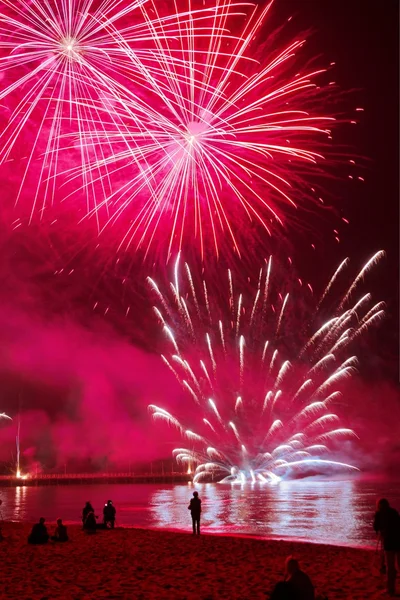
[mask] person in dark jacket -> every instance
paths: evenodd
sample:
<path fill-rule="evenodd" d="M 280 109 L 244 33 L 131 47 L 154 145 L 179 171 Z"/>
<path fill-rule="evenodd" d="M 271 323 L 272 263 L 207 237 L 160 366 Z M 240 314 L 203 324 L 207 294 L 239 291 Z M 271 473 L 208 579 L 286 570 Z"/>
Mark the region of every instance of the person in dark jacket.
<path fill-rule="evenodd" d="M 110 526 L 113 530 L 115 524 L 116 510 L 111 500 L 108 500 L 108 501 L 104 507 L 103 512 L 103 520 L 105 527 L 106 527 Z"/>
<path fill-rule="evenodd" d="M 286 559 L 285 568 L 285 576 L 284 581 L 279 582 L 274 589 L 270 597 L 270 600 L 315 600 L 315 594 L 314 587 L 308 575 L 303 571 L 300 568 L 298 560 L 290 556 Z"/>
<path fill-rule="evenodd" d="M 191 498 L 188 508 L 191 512 L 193 531 L 193 535 L 200 535 L 200 525 L 201 505 L 201 501 L 198 496 L 198 492 L 194 490 L 193 494 L 193 498 Z"/>
<path fill-rule="evenodd" d="M 85 505 L 82 511 L 82 520 L 84 530 L 85 528 L 85 524 L 87 517 L 91 511 L 92 512 L 94 513 L 94 509 L 90 502 L 88 500 Z"/>
<path fill-rule="evenodd" d="M 400 569 L 400 516 L 397 510 L 391 507 L 387 499 L 383 498 L 377 501 L 377 510 L 375 514 L 373 526 L 374 530 L 379 534 L 382 541 L 385 557 L 387 576 L 387 590 L 390 596 L 395 596 L 396 568 L 397 561 L 397 568 Z"/>
<path fill-rule="evenodd" d="M 55 530 L 54 534 L 51 538 L 52 541 L 59 542 L 66 542 L 68 541 L 67 528 L 62 522 L 62 518 L 58 518 L 60 519 L 57 519 L 57 526 Z"/>
<path fill-rule="evenodd" d="M 41 517 L 38 523 L 34 525 L 30 534 L 28 538 L 28 543 L 33 544 L 45 544 L 49 541 L 49 537 L 46 526 L 44 525 L 45 521 L 45 518 Z"/>
<path fill-rule="evenodd" d="M 96 518 L 94 511 L 90 511 L 87 516 L 83 526 L 84 530 L 88 533 L 96 533 L 97 525 Z"/>
<path fill-rule="evenodd" d="M 289 584 L 285 581 L 281 581 L 276 584 L 269 598 L 271 600 L 296 600 L 294 593 L 292 589 Z"/>
<path fill-rule="evenodd" d="M 298 560 L 290 556 L 286 560 L 286 575 L 285 580 L 293 590 L 296 599 L 301 600 L 314 600 L 315 596 L 314 587 L 309 576 L 303 571 L 300 568 Z"/>

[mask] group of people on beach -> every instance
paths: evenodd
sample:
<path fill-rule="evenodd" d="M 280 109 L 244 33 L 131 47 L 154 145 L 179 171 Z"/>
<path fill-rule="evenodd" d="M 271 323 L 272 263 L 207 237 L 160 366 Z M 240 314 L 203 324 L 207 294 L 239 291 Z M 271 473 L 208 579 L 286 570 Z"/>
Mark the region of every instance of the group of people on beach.
<path fill-rule="evenodd" d="M 374 518 L 373 527 L 378 536 L 377 551 L 381 551 L 382 562 L 380 569 L 382 574 L 386 574 L 387 593 L 390 597 L 395 596 L 396 568 L 400 570 L 400 516 L 397 510 L 391 507 L 387 499 L 383 498 L 377 501 L 377 508 Z M 309 576 L 301 569 L 297 559 L 291 556 L 285 562 L 285 575 L 283 581 L 278 582 L 270 596 L 270 600 L 328 600 L 325 596 L 315 596 L 314 587 Z M 98 525 L 94 509 L 91 503 L 87 502 L 82 512 L 82 519 L 83 529 L 89 533 L 95 533 L 97 529 L 115 528 L 116 510 L 112 501 L 108 500 L 103 509 L 103 523 Z M 45 520 L 43 516 L 33 527 L 28 539 L 29 544 L 45 544 L 50 540 L 54 542 L 68 542 L 67 527 L 62 523 L 62 519 L 57 519 L 57 525 L 54 534 L 50 536 L 45 525 Z M 193 535 L 200 535 L 201 501 L 198 492 L 194 491 L 188 506 L 191 514 Z"/>
<path fill-rule="evenodd" d="M 98 525 L 94 509 L 90 502 L 86 502 L 82 512 L 82 517 L 83 529 L 88 533 L 95 533 L 97 529 L 114 529 L 116 517 L 116 510 L 111 500 L 108 500 L 103 509 L 103 523 Z M 45 518 L 41 517 L 38 522 L 32 527 L 32 531 L 28 537 L 28 543 L 36 545 L 46 544 L 48 541 L 59 542 L 68 542 L 67 528 L 63 523 L 61 518 L 57 518 L 57 525 L 52 536 L 49 535 L 45 522 Z"/>
<path fill-rule="evenodd" d="M 57 524 L 54 533 L 51 537 L 49 534 L 47 528 L 45 524 L 45 518 L 41 517 L 39 520 L 39 522 L 32 526 L 32 530 L 28 538 L 28 543 L 36 545 L 46 544 L 50 540 L 54 542 L 59 542 L 63 543 L 68 541 L 67 528 L 62 522 L 61 518 L 57 518 Z"/>
<path fill-rule="evenodd" d="M 103 509 L 103 523 L 98 525 L 97 520 L 98 518 L 95 514 L 95 512 L 91 502 L 87 502 L 82 512 L 82 517 L 83 529 L 89 533 L 95 533 L 97 529 L 101 529 L 108 528 L 114 529 L 115 525 L 116 515 L 116 509 L 113 504 L 112 500 L 108 500 Z"/>

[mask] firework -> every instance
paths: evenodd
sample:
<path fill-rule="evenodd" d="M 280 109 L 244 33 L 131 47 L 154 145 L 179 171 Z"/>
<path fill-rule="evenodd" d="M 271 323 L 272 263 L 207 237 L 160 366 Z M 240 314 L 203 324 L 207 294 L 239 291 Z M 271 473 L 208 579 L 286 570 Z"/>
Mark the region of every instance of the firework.
<path fill-rule="evenodd" d="M 160 302 L 156 310 L 171 350 L 163 359 L 187 393 L 187 402 L 179 408 L 184 416 L 178 418 L 166 409 L 153 405 L 148 408 L 155 419 L 160 419 L 177 428 L 187 444 L 174 450 L 175 459 L 195 469 L 194 480 L 274 482 L 285 476 L 294 476 L 302 471 L 329 472 L 334 468 L 351 469 L 357 468 L 338 459 L 338 450 L 343 454 L 343 445 L 357 437 L 355 432 L 342 424 L 339 414 L 344 383 L 354 372 L 357 362 L 356 355 L 346 356 L 346 351 L 354 340 L 384 316 L 384 303 L 373 304 L 369 292 L 356 298 L 355 290 L 365 272 L 384 255 L 379 251 L 360 272 L 349 287 L 340 296 L 330 314 L 324 315 L 323 308 L 331 294 L 332 286 L 349 262 L 343 262 L 330 281 L 314 314 L 313 324 L 297 322 L 291 318 L 298 308 L 301 290 L 295 288 L 291 294 L 274 286 L 272 257 L 261 271 L 256 294 L 236 292 L 232 275 L 228 273 L 226 301 L 222 304 L 215 302 L 207 292 L 207 284 L 195 285 L 189 266 L 185 264 L 183 277 L 177 260 L 174 279 L 165 295 L 151 278 L 150 284 Z"/>
<path fill-rule="evenodd" d="M 327 102 L 327 96 L 317 82 L 323 70 L 304 67 L 303 38 L 279 47 L 275 39 L 260 49 L 260 40 L 265 39 L 265 22 L 272 3 L 262 9 L 252 4 L 217 0 L 211 9 L 192 10 L 176 15 L 178 36 L 162 35 L 159 40 L 159 69 L 153 76 L 147 95 L 147 104 L 156 109 L 146 121 L 145 127 L 138 128 L 134 101 L 132 105 L 128 94 L 114 110 L 126 128 L 116 129 L 112 120 L 104 116 L 101 131 L 87 138 L 88 146 L 99 144 L 106 156 L 88 166 L 87 173 L 102 171 L 95 179 L 99 186 L 105 180 L 114 182 L 114 192 L 106 196 L 98 190 L 90 216 L 107 211 L 102 227 L 121 222 L 121 246 L 149 249 L 160 241 L 167 249 L 167 256 L 181 248 L 185 239 L 195 239 L 202 256 L 213 249 L 218 256 L 223 241 L 239 256 L 243 248 L 239 232 L 244 223 L 247 231 L 251 222 L 269 235 L 287 225 L 297 208 L 311 195 L 306 176 L 311 172 L 318 172 L 330 137 L 333 118 L 322 113 L 320 98 Z"/>
<path fill-rule="evenodd" d="M 139 129 L 150 108 L 140 97 L 139 89 L 150 85 L 158 63 L 157 44 L 163 35 L 174 35 L 176 29 L 171 16 L 159 17 L 151 0 L 0 0 L 0 74 L 3 80 L 0 95 L 3 123 L 0 152 L 0 163 L 17 160 L 24 166 L 17 201 L 33 170 L 39 182 L 32 201 L 31 217 L 37 208 L 42 212 L 47 202 L 54 202 L 56 176 L 75 163 L 81 166 L 104 157 L 103 148 L 82 143 L 88 132 L 102 127 L 102 112 L 112 115 L 114 102 L 121 101 L 129 85 L 130 116 L 135 119 Z M 91 190 L 90 181 L 83 177 L 87 207 L 89 211 Z M 115 114 L 111 118 L 117 132 L 122 126 Z M 71 153 L 69 138 L 74 135 L 74 145 Z M 101 186 L 104 194 L 108 188 L 104 180 Z M 61 153 L 61 149 L 70 151 Z"/>

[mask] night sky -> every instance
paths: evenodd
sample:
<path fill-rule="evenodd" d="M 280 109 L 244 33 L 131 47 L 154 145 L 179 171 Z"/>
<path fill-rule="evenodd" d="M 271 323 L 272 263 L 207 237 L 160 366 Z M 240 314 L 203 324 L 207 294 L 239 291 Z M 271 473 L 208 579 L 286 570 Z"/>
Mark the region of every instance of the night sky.
<path fill-rule="evenodd" d="M 308 43 L 315 53 L 336 63 L 335 80 L 342 90 L 353 91 L 345 100 L 350 107 L 353 103 L 364 108 L 359 126 L 345 132 L 340 140 L 347 146 L 349 153 L 360 157 L 366 183 L 360 185 L 340 178 L 335 184 L 337 203 L 351 224 L 342 230 L 341 243 L 337 244 L 328 238 L 325 245 L 320 247 L 320 263 L 315 263 L 306 249 L 295 254 L 300 269 L 314 281 L 327 264 L 332 270 L 341 257 L 349 256 L 360 264 L 377 249 L 385 249 L 387 257 L 373 275 L 373 291 L 387 302 L 387 319 L 377 339 L 378 350 L 388 360 L 386 374 L 398 383 L 398 332 L 399 298 L 398 293 L 399 271 L 399 112 L 399 64 L 398 39 L 399 27 L 398 2 L 389 0 L 381 8 L 368 2 L 339 0 L 332 2 L 284 0 L 284 9 L 295 16 L 296 24 L 307 30 L 310 26 L 313 32 Z M 379 368 L 385 368 L 380 361 Z M 339 170 L 344 177 L 344 170 Z"/>
<path fill-rule="evenodd" d="M 334 180 L 326 183 L 335 208 L 330 232 L 342 215 L 350 220 L 349 226 L 340 225 L 340 243 L 323 227 L 316 253 L 311 250 L 307 233 L 295 232 L 291 242 L 291 251 L 300 275 L 319 290 L 344 256 L 350 256 L 356 270 L 377 250 L 384 249 L 388 257 L 367 277 L 375 299 L 387 301 L 387 317 L 384 323 L 368 336 L 368 344 L 359 348 L 361 380 L 389 384 L 391 401 L 400 410 L 398 395 L 398 281 L 399 235 L 398 134 L 399 130 L 398 73 L 398 3 L 394 0 L 386 0 L 383 5 L 353 0 L 276 0 L 272 21 L 278 25 L 293 14 L 293 31 L 312 31 L 307 44 L 309 56 L 321 56 L 323 64 L 336 63 L 333 77 L 341 89 L 340 109 L 344 115 L 356 106 L 364 107 L 357 126 L 342 126 L 337 133 L 338 146 L 348 157 L 357 156 L 358 171 L 366 179 L 364 183 L 348 180 L 348 165 L 338 163 Z M 159 336 L 154 324 L 149 323 L 149 307 L 141 282 L 147 272 L 134 257 L 124 256 L 124 269 L 117 267 L 114 273 L 96 253 L 80 251 L 68 257 L 68 267 L 76 270 L 75 291 L 65 291 L 65 283 L 52 287 L 50 274 L 64 262 L 56 239 L 41 239 L 40 226 L 34 225 L 24 237 L 11 235 L 3 254 L 4 284 L 0 293 L 0 301 L 8 307 L 12 301 L 14 313 L 3 318 L 3 370 L 0 374 L 2 387 L 0 411 L 7 410 L 14 414 L 23 392 L 25 410 L 41 410 L 37 437 L 32 442 L 32 448 L 39 448 L 40 459 L 46 463 L 53 442 L 45 441 L 43 432 L 48 424 L 46 414 L 53 420 L 65 411 L 65 418 L 86 428 L 96 407 L 95 361 L 90 365 L 89 400 L 86 416 L 82 417 L 77 407 L 80 383 L 71 383 L 77 372 L 61 372 L 57 366 L 49 367 L 49 384 L 43 382 L 45 368 L 37 378 L 33 376 L 34 366 L 19 368 L 8 360 L 9 345 L 25 340 L 21 332 L 27 333 L 32 322 L 31 338 L 38 334 L 36 320 L 58 318 L 57 326 L 43 335 L 43 348 L 51 337 L 62 345 L 68 337 L 64 360 L 78 348 L 82 351 L 82 362 L 90 352 L 98 357 L 100 368 L 109 369 L 109 358 L 99 340 L 109 336 L 122 342 L 118 352 L 120 364 L 111 369 L 110 381 L 121 387 L 122 404 L 113 405 L 114 416 L 120 411 L 121 422 L 112 435 L 115 441 L 123 429 L 124 416 L 129 415 L 143 444 L 151 446 L 145 435 L 146 419 L 137 408 L 140 398 L 146 394 L 143 377 L 122 376 L 124 356 L 131 356 L 138 366 L 145 352 L 154 352 Z M 105 303 L 123 304 L 120 288 L 121 273 L 127 270 L 136 285 L 132 285 L 132 303 L 135 320 L 134 331 L 126 331 L 124 323 L 119 317 L 103 319 L 99 316 L 85 324 L 85 320 L 97 299 L 106 298 Z M 163 386 L 172 386 L 168 373 L 161 371 L 152 387 L 156 396 L 162 394 Z M 80 428 L 58 431 L 60 438 L 79 437 Z M 63 247 L 74 248 L 73 228 L 63 242 Z M 146 354 L 144 372 L 150 373 L 155 358 Z M 9 215 L 1 224 L 6 240 Z M 127 399 L 131 388 L 135 388 L 130 407 Z M 35 428 L 35 415 L 30 414 L 27 420 Z M 101 427 L 103 421 L 94 419 L 94 427 Z M 93 446 L 88 442 L 88 454 L 98 441 L 93 439 Z M 157 455 L 156 446 L 146 456 Z M 115 460 L 127 458 L 115 452 Z M 72 328 L 72 341 L 68 336 Z"/>
<path fill-rule="evenodd" d="M 340 0 L 330 2 L 286 0 L 283 4 L 286 11 L 296 16 L 296 23 L 302 24 L 305 30 L 310 26 L 314 32 L 308 43 L 315 54 L 321 53 L 323 57 L 336 62 L 335 80 L 343 90 L 355 91 L 347 102 L 358 104 L 366 109 L 360 120 L 361 126 L 355 128 L 346 140 L 348 147 L 354 149 L 354 154 L 365 158 L 365 185 L 342 187 L 342 194 L 338 201 L 343 204 L 351 222 L 347 235 L 343 235 L 341 246 L 353 256 L 363 257 L 376 248 L 386 248 L 392 266 L 397 263 L 398 255 L 398 82 L 398 2 L 388 0 L 381 10 L 369 3 Z"/>

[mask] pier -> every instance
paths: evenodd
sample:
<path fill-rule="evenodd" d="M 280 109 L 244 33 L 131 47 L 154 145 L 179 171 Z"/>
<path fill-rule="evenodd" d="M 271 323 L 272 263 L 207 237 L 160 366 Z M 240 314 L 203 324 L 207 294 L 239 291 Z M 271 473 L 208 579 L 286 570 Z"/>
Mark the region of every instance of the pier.
<path fill-rule="evenodd" d="M 122 484 L 155 483 L 188 483 L 192 481 L 191 475 L 186 473 L 184 474 L 177 472 L 170 472 L 168 473 L 145 473 L 141 474 L 129 473 L 96 473 L 66 474 L 45 474 L 25 475 L 17 477 L 16 475 L 0 475 L 0 486 L 6 486 L 10 487 L 21 486 L 65 485 L 88 484 Z"/>

